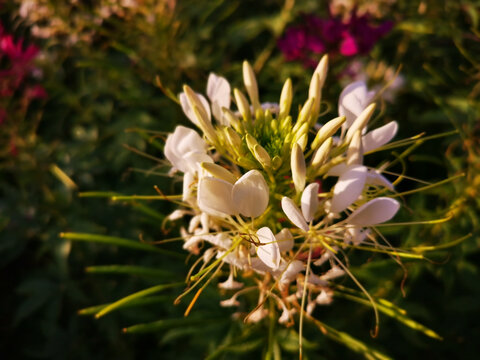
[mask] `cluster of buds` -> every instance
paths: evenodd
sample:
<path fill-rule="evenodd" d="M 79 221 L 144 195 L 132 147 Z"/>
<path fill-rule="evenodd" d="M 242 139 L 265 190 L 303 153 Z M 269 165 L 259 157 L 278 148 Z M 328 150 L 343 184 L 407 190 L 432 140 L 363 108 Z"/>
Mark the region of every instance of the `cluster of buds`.
<path fill-rule="evenodd" d="M 221 302 L 221 306 L 239 306 L 242 295 L 252 292 L 258 292 L 258 304 L 244 319 L 248 322 L 260 321 L 273 307 L 264 306 L 267 299 L 271 299 L 279 309 L 278 322 L 288 324 L 293 323 L 296 313 L 312 313 L 316 305 L 327 305 L 333 301 L 334 279 L 350 274 L 344 253 L 345 249 L 360 246 L 380 246 L 373 226 L 391 220 L 401 205 L 389 195 L 394 193 L 394 186 L 382 173 L 382 169 L 363 165 L 364 156 L 381 148 L 395 136 L 398 123 L 392 122 L 373 130 L 368 129 L 369 120 L 375 112 L 374 94 L 360 81 L 346 87 L 340 95 L 338 117 L 320 124 L 322 89 L 327 75 L 328 57 L 324 55 L 313 74 L 306 102 L 301 107 L 295 122 L 291 114 L 293 93 L 291 79 L 285 81 L 278 104 L 260 102 L 256 78 L 249 62 L 243 63 L 243 78 L 248 97 L 239 89 L 232 90 L 237 110 L 231 110 L 231 88 L 226 79 L 210 73 L 207 88 L 207 99 L 186 85 L 179 98 L 184 113 L 202 133 L 179 125 L 166 139 L 165 156 L 173 166 L 172 172 L 183 171 L 182 207 L 168 216 L 171 221 L 190 216 L 189 226 L 181 229 L 185 249 L 200 257 L 194 266 L 202 266 L 189 280 L 199 282 L 209 276 L 224 276 L 226 280 L 217 284 L 233 294 Z"/>

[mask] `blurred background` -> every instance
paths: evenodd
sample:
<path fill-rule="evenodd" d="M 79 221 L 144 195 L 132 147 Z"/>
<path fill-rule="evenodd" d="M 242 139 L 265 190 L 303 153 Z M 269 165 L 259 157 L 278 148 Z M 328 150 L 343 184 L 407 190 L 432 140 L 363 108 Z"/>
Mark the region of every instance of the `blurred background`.
<path fill-rule="evenodd" d="M 337 100 L 343 86 L 355 80 L 364 80 L 380 94 L 381 121 L 398 120 L 401 139 L 422 133 L 428 135 L 450 133 L 426 142 L 408 156 L 407 175 L 433 183 L 464 172 L 463 178 L 407 197 L 401 220 L 410 221 L 453 217 L 443 224 L 389 228 L 384 232 L 393 243 L 400 246 L 439 245 L 473 234 L 458 246 L 433 253 L 428 261 L 404 260 L 408 276 L 401 292 L 404 271 L 390 259 L 380 256 L 353 271 L 370 291 L 406 309 L 411 317 L 442 335 L 443 341 L 434 340 L 383 316 L 378 338 L 369 336 L 374 321 L 371 309 L 339 299 L 330 307 L 318 310 L 318 316 L 324 321 L 397 359 L 478 359 L 480 331 L 479 221 L 480 189 L 480 3 L 474 0 L 420 1 L 370 0 L 294 1 L 94 0 L 90 1 L 10 0 L 0 4 L 0 355 L 4 359 L 229 359 L 262 358 L 266 326 L 260 323 L 249 327 L 230 319 L 231 311 L 218 306 L 220 295 L 214 284 L 203 294 L 189 319 L 182 319 L 186 304 L 172 305 L 182 287 L 169 289 L 141 306 L 126 309 L 99 319 L 79 314 L 79 310 L 112 301 L 155 284 L 183 280 L 192 264 L 176 243 L 161 248 L 173 253 L 159 254 L 89 242 L 69 242 L 58 235 L 63 232 L 93 233 L 132 239 L 159 240 L 179 233 L 164 218 L 173 208 L 166 202 L 109 201 L 105 198 L 81 197 L 81 192 L 98 191 L 126 194 L 155 194 L 154 184 L 170 193 L 177 187 L 163 175 L 159 163 L 166 133 L 179 124 L 189 125 L 179 106 L 166 95 L 180 93 L 184 82 L 203 93 L 210 71 L 226 77 L 235 86 L 242 87 L 241 63 L 247 59 L 257 72 L 262 102 L 277 102 L 283 82 L 291 76 L 298 104 L 306 96 L 311 73 L 322 54 L 330 54 L 330 69 L 323 96 L 329 108 L 325 121 L 337 115 Z M 317 329 L 306 327 L 306 359 L 355 359 L 364 357 L 325 338 Z M 283 358 L 296 358 L 298 351 L 296 328 L 278 328 Z M 92 266 L 114 264 L 153 267 L 159 271 L 107 274 Z M 122 334 L 123 327 L 157 321 L 143 333 Z M 399 187 L 403 190 L 421 186 L 408 180 Z"/>

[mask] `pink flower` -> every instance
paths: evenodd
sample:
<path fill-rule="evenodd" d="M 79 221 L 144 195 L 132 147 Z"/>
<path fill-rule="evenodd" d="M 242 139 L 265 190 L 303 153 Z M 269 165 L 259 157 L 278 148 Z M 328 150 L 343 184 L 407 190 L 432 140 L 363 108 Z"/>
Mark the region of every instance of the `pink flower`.
<path fill-rule="evenodd" d="M 318 55 L 324 53 L 328 53 L 332 55 L 340 54 L 344 56 L 352 56 L 366 54 L 370 51 L 379 39 L 391 30 L 393 23 L 388 21 L 377 26 L 371 25 L 368 15 L 357 16 L 356 10 L 353 10 L 348 20 L 345 21 L 338 17 L 334 17 L 330 14 L 329 18 L 324 19 L 311 15 L 303 15 L 303 20 L 302 24 L 291 27 L 286 30 L 285 34 L 278 42 L 278 47 L 283 53 L 287 61 L 302 61 L 306 67 L 314 67 L 318 62 Z"/>
<path fill-rule="evenodd" d="M 356 55 L 359 51 L 359 49 L 356 41 L 354 37 L 347 31 L 346 30 L 344 37 L 341 42 L 340 47 L 340 53 L 345 56 L 351 56 Z"/>
<path fill-rule="evenodd" d="M 25 91 L 25 96 L 29 99 L 44 99 L 47 97 L 47 93 L 44 88 L 40 85 L 36 85 L 29 87 L 27 87 Z"/>
<path fill-rule="evenodd" d="M 1 38 L 0 43 L 0 49 L 3 53 L 7 55 L 12 63 L 28 63 L 33 60 L 38 53 L 39 49 L 34 45 L 30 45 L 23 51 L 23 39 L 19 39 L 17 43 L 14 42 L 12 35 L 8 35 Z"/>

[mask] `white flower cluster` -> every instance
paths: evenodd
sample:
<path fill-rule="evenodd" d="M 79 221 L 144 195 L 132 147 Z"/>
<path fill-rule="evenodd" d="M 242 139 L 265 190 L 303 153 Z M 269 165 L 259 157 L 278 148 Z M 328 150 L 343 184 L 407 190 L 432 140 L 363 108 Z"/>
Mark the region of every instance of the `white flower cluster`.
<path fill-rule="evenodd" d="M 226 79 L 210 73 L 206 92 L 209 100 L 186 85 L 179 98 L 184 114 L 200 129 L 201 133 L 179 125 L 166 141 L 165 156 L 173 166 L 173 171 L 183 172 L 183 207 L 170 215 L 171 221 L 190 216 L 189 227 L 181 229 L 185 249 L 202 257 L 203 266 L 191 280 L 198 280 L 207 273 L 219 274 L 221 269 L 231 269 L 227 280 L 217 285 L 223 289 L 236 291 L 232 297 L 221 302 L 222 306 L 239 306 L 239 296 L 251 291 L 258 291 L 258 305 L 247 317 L 247 321 L 260 321 L 270 310 L 264 304 L 267 298 L 273 299 L 281 313 L 279 323 L 292 323 L 294 313 L 303 311 L 298 299 L 307 304 L 306 311 L 310 314 L 317 304 L 330 304 L 333 296 L 333 279 L 344 275 L 348 268 L 342 255 L 343 248 L 377 244 L 372 226 L 390 220 L 399 209 L 399 202 L 387 196 L 395 190 L 392 184 L 382 173 L 381 168 L 371 168 L 363 164 L 363 156 L 387 144 L 396 135 L 397 123 L 392 122 L 373 130 L 368 130 L 368 123 L 375 110 L 374 95 L 363 82 L 356 82 L 346 87 L 339 96 L 339 117 L 319 125 L 322 88 L 327 74 L 328 58 L 324 56 L 313 74 L 307 99 L 294 122 L 290 113 L 292 105 L 292 84 L 289 78 L 285 83 L 278 104 L 261 104 L 254 72 L 246 61 L 243 65 L 244 83 L 249 99 L 238 89 L 233 90 L 236 110 L 231 109 L 231 88 Z M 255 284 L 244 288 L 244 283 Z"/>

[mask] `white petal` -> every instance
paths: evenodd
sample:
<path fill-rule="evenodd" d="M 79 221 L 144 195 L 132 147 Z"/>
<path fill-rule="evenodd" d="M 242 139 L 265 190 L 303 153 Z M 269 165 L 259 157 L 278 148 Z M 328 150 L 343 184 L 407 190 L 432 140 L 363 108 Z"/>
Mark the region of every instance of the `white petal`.
<path fill-rule="evenodd" d="M 228 278 L 225 282 L 219 283 L 218 282 L 218 287 L 227 290 L 234 290 L 242 288 L 244 284 L 236 281 L 234 280 L 233 275 L 231 272 Z"/>
<path fill-rule="evenodd" d="M 332 252 L 329 250 L 328 250 L 323 254 L 321 255 L 319 259 L 312 263 L 316 266 L 320 266 L 324 264 L 327 261 L 332 258 Z M 338 250 L 338 247 L 334 246 L 333 248 L 334 250 Z"/>
<path fill-rule="evenodd" d="M 327 305 L 331 304 L 333 300 L 333 296 L 332 292 L 328 292 L 324 290 L 323 289 L 317 297 L 316 296 L 315 302 L 320 305 Z"/>
<path fill-rule="evenodd" d="M 339 176 L 348 170 L 349 168 L 345 163 L 341 163 L 333 167 L 328 171 L 327 175 L 330 176 Z"/>
<path fill-rule="evenodd" d="M 203 211 L 214 216 L 224 217 L 226 215 L 231 215 L 236 214 L 235 207 L 233 206 L 232 193 L 233 185 L 225 181 L 211 177 L 204 177 L 199 180 L 197 195 L 197 200 L 199 208 Z"/>
<path fill-rule="evenodd" d="M 296 205 L 291 199 L 287 197 L 283 197 L 281 202 L 282 208 L 284 212 L 290 221 L 295 225 L 301 229 L 307 232 L 309 228 L 302 213 L 300 211 Z"/>
<path fill-rule="evenodd" d="M 288 284 L 295 280 L 298 273 L 299 273 L 305 269 L 305 266 L 303 262 L 299 260 L 294 260 L 288 265 L 286 269 L 283 273 L 281 277 L 280 282 L 283 284 Z"/>
<path fill-rule="evenodd" d="M 279 323 L 281 324 L 285 324 L 291 319 L 293 319 L 293 315 L 297 312 L 296 308 L 287 309 L 283 304 L 283 302 L 282 301 L 283 309 L 282 313 L 278 320 Z"/>
<path fill-rule="evenodd" d="M 228 250 L 231 246 L 232 245 L 232 241 L 230 237 L 227 234 L 223 233 L 218 233 L 220 234 L 212 235 L 208 235 L 204 236 L 204 240 L 220 248 Z"/>
<path fill-rule="evenodd" d="M 262 174 L 256 170 L 251 170 L 238 179 L 233 186 L 232 196 L 235 208 L 241 214 L 248 217 L 258 217 L 266 210 L 269 200 L 269 188 Z"/>
<path fill-rule="evenodd" d="M 169 134 L 166 141 L 164 153 L 166 157 L 172 164 L 176 168 L 183 172 L 190 171 L 189 166 L 186 162 L 185 155 L 194 152 L 202 153 L 206 154 L 207 145 L 197 132 L 183 126 L 177 126 L 172 134 Z"/>
<path fill-rule="evenodd" d="M 247 323 L 256 323 L 260 321 L 268 315 L 268 310 L 262 307 L 260 307 L 248 316 L 249 317 L 244 320 Z"/>
<path fill-rule="evenodd" d="M 199 226 L 201 220 L 201 216 L 199 215 L 195 215 L 197 216 L 192 217 L 189 223 L 188 230 L 189 233 L 193 233 L 198 227 L 198 224 Z"/>
<path fill-rule="evenodd" d="M 176 209 L 178 210 L 175 210 L 170 214 L 167 216 L 168 220 L 173 221 L 183 218 L 184 215 L 188 214 L 188 211 L 184 210 Z"/>
<path fill-rule="evenodd" d="M 294 240 L 293 236 L 290 231 L 286 228 L 285 228 L 275 235 L 279 248 L 280 252 L 288 251 L 292 249 L 294 245 Z"/>
<path fill-rule="evenodd" d="M 192 107 L 185 93 L 183 92 L 179 94 L 179 99 L 182 109 L 187 117 L 189 119 L 196 125 L 200 127 L 200 125 L 197 120 Z M 200 101 L 203 107 L 205 112 L 208 116 L 209 119 L 211 119 L 210 105 L 204 96 L 198 93 L 196 93 L 196 94 Z"/>
<path fill-rule="evenodd" d="M 250 269 L 258 273 L 263 275 L 267 273 L 268 271 L 269 273 L 272 271 L 271 267 L 270 267 L 263 262 L 259 257 L 252 257 L 248 263 L 247 265 L 247 269 Z"/>
<path fill-rule="evenodd" d="M 338 266 L 334 266 L 323 275 L 321 276 L 320 277 L 321 280 L 326 281 L 332 280 L 345 274 L 345 271 L 341 268 Z"/>
<path fill-rule="evenodd" d="M 307 303 L 306 310 L 307 314 L 310 315 L 312 314 L 316 306 L 316 303 L 314 301 L 310 301 Z"/>
<path fill-rule="evenodd" d="M 187 171 L 184 175 L 183 180 L 183 193 L 182 200 L 191 204 L 192 204 L 192 200 L 194 202 L 193 190 L 192 189 L 195 183 L 195 178 L 194 173 L 188 172 Z"/>
<path fill-rule="evenodd" d="M 342 91 L 340 95 L 339 102 L 339 116 L 346 116 L 346 122 L 342 126 L 342 132 L 349 128 L 358 115 L 362 112 L 369 103 L 376 93 L 372 92 L 369 92 L 366 85 L 365 81 L 356 81 L 346 86 Z"/>
<path fill-rule="evenodd" d="M 230 85 L 226 79 L 213 73 L 210 73 L 207 84 L 207 94 L 212 104 L 212 111 L 213 115 L 221 124 L 226 125 L 223 120 L 223 115 L 222 106 L 228 109 L 230 108 L 231 96 L 230 97 L 231 90 Z"/>
<path fill-rule="evenodd" d="M 184 162 L 188 172 L 195 172 L 199 174 L 203 173 L 202 172 L 201 162 L 208 163 L 213 163 L 213 159 L 208 155 L 205 153 L 195 152 L 191 152 L 184 155 Z"/>
<path fill-rule="evenodd" d="M 396 214 L 399 209 L 400 205 L 396 200 L 389 198 L 384 197 L 380 197 L 372 200 L 361 206 L 357 209 L 345 220 L 348 224 L 352 225 L 361 226 L 371 226 L 377 224 L 382 223 L 389 220 Z"/>
<path fill-rule="evenodd" d="M 306 221 L 309 222 L 313 220 L 315 212 L 317 211 L 319 202 L 318 197 L 319 183 L 312 183 L 307 186 L 304 190 L 301 199 L 301 207 L 303 215 Z"/>
<path fill-rule="evenodd" d="M 220 306 L 225 307 L 230 307 L 239 306 L 240 304 L 236 299 L 235 295 L 234 297 L 224 300 L 220 301 Z"/>
<path fill-rule="evenodd" d="M 358 245 L 362 243 L 370 232 L 370 230 L 368 229 L 363 230 L 359 227 L 356 226 L 352 227 L 348 227 L 344 235 L 344 242 L 347 243 L 353 243 L 354 245 Z"/>
<path fill-rule="evenodd" d="M 382 186 L 392 191 L 394 190 L 394 188 L 393 184 L 378 171 L 376 170 L 369 170 L 367 176 L 367 180 L 365 181 L 369 184 L 377 185 Z"/>
<path fill-rule="evenodd" d="M 363 138 L 363 149 L 364 153 L 371 151 L 386 144 L 394 137 L 397 132 L 398 128 L 398 124 L 396 121 L 392 121 L 381 127 L 371 131 L 366 134 Z"/>
<path fill-rule="evenodd" d="M 277 269 L 279 267 L 281 258 L 279 246 L 273 233 L 268 227 L 263 227 L 256 232 L 258 239 L 262 244 L 256 248 L 258 257 L 268 266 L 273 269 Z"/>
<path fill-rule="evenodd" d="M 362 192 L 365 184 L 367 173 L 367 168 L 360 165 L 353 165 L 345 172 L 341 174 L 334 188 L 330 211 L 336 213 L 340 213 L 355 201 L 356 201 Z"/>

